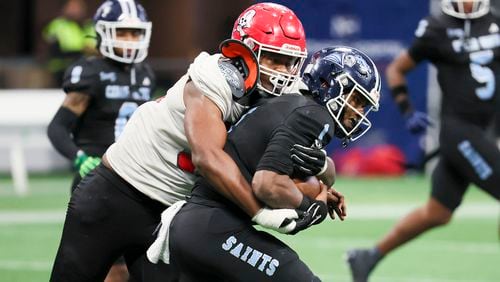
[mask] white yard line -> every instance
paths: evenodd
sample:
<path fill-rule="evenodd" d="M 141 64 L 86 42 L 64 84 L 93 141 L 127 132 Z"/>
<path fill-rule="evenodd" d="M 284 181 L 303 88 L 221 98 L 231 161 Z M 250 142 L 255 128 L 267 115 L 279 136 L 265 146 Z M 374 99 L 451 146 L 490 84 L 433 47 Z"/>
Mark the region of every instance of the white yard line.
<path fill-rule="evenodd" d="M 400 204 L 402 203 L 395 204 L 380 203 L 376 204 L 362 204 L 358 205 L 354 204 L 348 206 L 348 219 L 352 220 L 361 219 L 359 220 L 372 219 L 397 219 L 424 203 L 418 204 L 413 203 L 409 204 Z M 464 204 L 458 208 L 453 218 L 481 219 L 492 218 L 499 218 L 500 205 L 492 202 L 488 202 L 486 203 L 478 203 Z"/>
<path fill-rule="evenodd" d="M 22 261 L 16 260 L 18 261 L 8 260 L 0 260 L 0 270 L 20 270 L 27 271 L 25 270 L 36 271 L 45 271 L 50 270 L 52 266 L 52 262 L 48 261 L 28 261 L 20 260 Z"/>
<path fill-rule="evenodd" d="M 65 216 L 65 210 L 58 210 L 36 211 L 31 210 L 29 211 L 4 211 L 0 210 L 0 224 L 4 225 L 19 224 L 48 224 L 63 223 Z"/>
<path fill-rule="evenodd" d="M 432 254 L 438 251 L 446 253 L 451 252 L 466 255 L 475 255 L 480 254 L 484 256 L 492 256 L 496 257 L 500 254 L 497 241 L 485 242 L 466 242 L 450 237 L 450 240 L 434 239 L 426 238 L 425 244 L 421 244 L 413 251 L 425 254 Z M 313 241 L 308 243 L 309 248 L 324 251 L 345 251 L 346 246 L 358 247 L 361 246 L 371 246 L 376 238 L 363 237 L 354 239 L 345 237 L 337 237 L 333 239 L 330 237 L 316 235 Z M 299 244 L 300 238 L 294 239 L 292 240 L 287 240 L 291 245 Z"/>
<path fill-rule="evenodd" d="M 376 220 L 397 219 L 411 211 L 414 208 L 419 204 L 395 204 L 379 203 L 377 204 L 350 204 L 348 207 L 348 220 L 362 220 L 371 219 Z M 0 224 L 46 224 L 63 223 L 65 215 L 65 210 L 52 210 L 38 211 L 30 210 L 22 211 L 0 210 Z M 473 219 L 486 219 L 499 218 L 500 205 L 493 203 L 473 203 L 465 204 L 458 208 L 454 218 Z"/>

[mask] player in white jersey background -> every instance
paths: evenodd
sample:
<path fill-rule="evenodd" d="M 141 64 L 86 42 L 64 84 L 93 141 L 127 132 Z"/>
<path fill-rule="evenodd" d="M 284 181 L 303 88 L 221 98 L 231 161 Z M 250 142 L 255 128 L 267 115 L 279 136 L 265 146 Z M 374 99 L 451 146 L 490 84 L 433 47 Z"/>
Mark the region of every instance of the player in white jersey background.
<path fill-rule="evenodd" d="M 123 254 L 131 275 L 135 280 L 150 281 L 160 277 L 162 281 L 173 281 L 177 278 L 174 269 L 162 269 L 160 275 L 145 265 L 143 259 L 146 249 L 154 240 L 154 232 L 164 209 L 189 194 L 195 178 L 194 170 L 205 177 L 224 195 L 238 205 L 258 224 L 282 232 L 298 231 L 307 225 L 294 209 L 267 209 L 255 197 L 250 186 L 232 159 L 223 150 L 226 139 L 226 123 L 235 122 L 241 115 L 246 105 L 259 96 L 278 96 L 291 89 L 300 78 L 299 71 L 307 54 L 304 30 L 300 21 L 292 11 L 283 6 L 270 3 L 260 3 L 252 6 L 243 12 L 237 20 L 232 35 L 233 41 L 224 42 L 221 46 L 222 54 L 211 55 L 202 52 L 189 67 L 188 71 L 167 93 L 163 99 L 146 103 L 137 109 L 117 142 L 110 147 L 103 158 L 103 163 L 82 180 L 72 196 L 68 209 L 61 241 L 51 277 L 51 281 L 101 281 L 115 258 Z M 319 177 L 328 182 L 330 168 L 321 171 Z"/>

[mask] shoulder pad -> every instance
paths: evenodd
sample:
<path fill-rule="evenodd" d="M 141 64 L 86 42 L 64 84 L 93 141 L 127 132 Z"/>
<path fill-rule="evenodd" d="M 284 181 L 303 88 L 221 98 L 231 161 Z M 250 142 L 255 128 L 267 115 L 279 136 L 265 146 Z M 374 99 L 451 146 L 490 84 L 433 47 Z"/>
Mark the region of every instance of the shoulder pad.
<path fill-rule="evenodd" d="M 242 75 L 236 67 L 232 64 L 231 64 L 229 60 L 221 58 L 218 62 L 219 69 L 230 87 L 233 97 L 236 101 L 244 96 L 245 92 L 245 83 Z"/>

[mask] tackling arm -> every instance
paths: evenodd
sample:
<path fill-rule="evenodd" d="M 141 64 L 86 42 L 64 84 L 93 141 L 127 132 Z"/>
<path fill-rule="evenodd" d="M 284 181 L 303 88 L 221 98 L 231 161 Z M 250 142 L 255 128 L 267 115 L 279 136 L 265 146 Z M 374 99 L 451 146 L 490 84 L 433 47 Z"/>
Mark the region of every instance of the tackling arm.
<path fill-rule="evenodd" d="M 288 175 L 281 175 L 275 172 L 266 170 L 259 170 L 254 175 L 252 182 L 252 187 L 258 198 L 266 203 L 266 204 L 275 208 L 292 208 L 303 211 L 310 218 L 298 224 L 303 225 L 297 229 L 302 230 L 312 225 L 321 223 L 325 218 L 328 212 L 327 202 L 328 198 L 327 193 L 327 186 L 321 183 L 320 184 L 320 192 L 315 199 L 312 199 L 303 195 Z M 298 230 L 291 233 L 293 234 L 299 231 Z"/>
<path fill-rule="evenodd" d="M 227 134 L 225 125 L 221 117 L 221 113 L 218 107 L 208 98 L 204 95 L 202 95 L 192 82 L 188 82 L 185 87 L 184 94 L 184 101 L 186 108 L 185 119 L 184 123 L 186 135 L 191 148 L 192 160 L 194 164 L 202 175 L 211 182 L 219 192 L 242 208 L 246 213 L 252 217 L 263 207 L 254 195 L 251 187 L 241 173 L 237 165 L 223 149 L 226 141 Z"/>
<path fill-rule="evenodd" d="M 252 180 L 252 187 L 257 197 L 269 206 L 275 208 L 298 208 L 302 202 L 304 197 L 301 192 L 290 178 L 288 175 L 282 175 L 272 171 L 266 170 L 258 170 L 255 174 Z"/>

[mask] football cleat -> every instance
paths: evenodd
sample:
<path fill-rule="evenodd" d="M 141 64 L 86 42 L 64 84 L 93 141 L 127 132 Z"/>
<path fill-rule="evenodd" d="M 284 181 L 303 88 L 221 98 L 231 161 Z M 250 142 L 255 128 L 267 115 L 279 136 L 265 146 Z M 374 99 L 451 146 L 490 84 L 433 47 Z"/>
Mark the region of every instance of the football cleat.
<path fill-rule="evenodd" d="M 370 274 L 382 256 L 376 251 L 372 249 L 351 249 L 346 254 L 346 261 L 349 266 L 351 273 L 353 282 L 367 282 Z"/>

